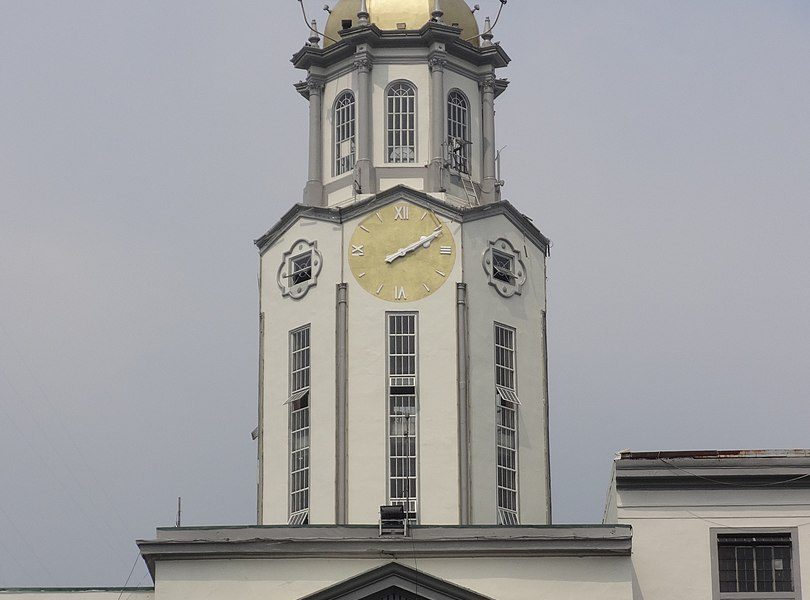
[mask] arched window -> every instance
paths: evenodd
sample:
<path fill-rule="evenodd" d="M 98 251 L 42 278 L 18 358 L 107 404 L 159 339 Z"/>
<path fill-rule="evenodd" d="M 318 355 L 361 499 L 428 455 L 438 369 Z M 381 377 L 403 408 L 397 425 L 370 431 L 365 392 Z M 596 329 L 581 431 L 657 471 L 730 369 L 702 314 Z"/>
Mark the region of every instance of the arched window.
<path fill-rule="evenodd" d="M 396 82 L 389 87 L 387 92 L 386 129 L 386 153 L 387 161 L 393 163 L 416 163 L 416 95 L 415 88 L 409 82 Z"/>
<path fill-rule="evenodd" d="M 450 165 L 453 169 L 468 174 L 470 163 L 469 156 L 470 141 L 469 136 L 469 105 L 465 96 L 459 90 L 452 90 L 448 96 L 447 117 L 448 152 Z"/>
<path fill-rule="evenodd" d="M 345 91 L 338 96 L 334 106 L 334 175 L 338 176 L 350 171 L 354 168 L 356 155 L 355 140 L 356 123 L 355 114 L 355 99 L 353 93 L 349 91 Z"/>

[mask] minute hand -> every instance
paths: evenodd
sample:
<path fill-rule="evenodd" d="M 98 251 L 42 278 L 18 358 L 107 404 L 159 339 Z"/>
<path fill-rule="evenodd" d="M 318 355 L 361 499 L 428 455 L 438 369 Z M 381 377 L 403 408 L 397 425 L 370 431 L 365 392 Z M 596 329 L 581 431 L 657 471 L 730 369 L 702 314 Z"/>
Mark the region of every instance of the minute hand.
<path fill-rule="evenodd" d="M 429 247 L 432 242 L 443 234 L 441 229 L 437 229 L 429 235 L 423 236 L 417 241 L 409 245 L 386 257 L 385 262 L 391 264 L 398 258 L 403 257 L 421 247 Z"/>

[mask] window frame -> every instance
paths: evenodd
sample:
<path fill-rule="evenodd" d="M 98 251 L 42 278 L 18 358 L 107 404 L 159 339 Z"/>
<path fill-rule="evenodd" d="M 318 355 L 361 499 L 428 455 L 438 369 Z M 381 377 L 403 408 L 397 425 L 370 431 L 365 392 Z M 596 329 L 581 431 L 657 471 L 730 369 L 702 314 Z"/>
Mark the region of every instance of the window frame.
<path fill-rule="evenodd" d="M 299 286 L 306 284 L 312 280 L 314 276 L 314 270 L 313 266 L 314 258 L 311 250 L 307 248 L 307 250 L 296 255 L 290 256 L 288 268 L 290 283 L 291 287 Z M 304 268 L 296 270 L 298 262 L 303 259 L 307 259 L 309 264 Z M 306 279 L 296 280 L 296 276 L 300 273 L 303 274 L 307 272 Z"/>
<path fill-rule="evenodd" d="M 414 415 L 413 420 L 415 429 L 414 438 L 414 460 L 416 472 L 413 476 L 415 483 L 414 508 L 415 518 L 409 518 L 409 524 L 416 525 L 420 523 L 420 451 L 420 428 L 419 419 L 420 405 L 419 382 L 420 375 L 419 354 L 419 313 L 412 311 L 387 311 L 385 315 L 385 399 L 386 439 L 386 467 L 385 496 L 387 504 L 392 504 L 391 487 L 392 476 L 391 465 L 392 416 L 391 405 L 393 395 L 403 395 L 391 393 L 393 387 L 411 387 L 401 385 L 411 376 L 392 375 L 390 366 L 391 318 L 396 316 L 413 318 L 414 328 Z M 400 386 L 393 386 L 391 381 L 395 378 L 399 378 Z M 409 512 L 406 507 L 406 514 Z"/>
<path fill-rule="evenodd" d="M 798 600 L 802 597 L 800 575 L 801 564 L 799 556 L 799 527 L 785 527 L 781 528 L 710 528 L 712 584 L 712 600 Z M 720 536 L 736 534 L 747 536 L 777 534 L 789 535 L 791 547 L 791 571 L 794 588 L 792 592 L 720 592 L 719 547 Z"/>
<path fill-rule="evenodd" d="M 413 82 L 403 79 L 392 81 L 385 89 L 383 118 L 384 118 L 384 158 L 383 163 L 390 165 L 418 165 L 418 88 Z M 405 85 L 409 86 L 413 93 L 413 122 L 412 137 L 413 159 L 407 161 L 401 160 L 395 161 L 391 159 L 391 153 L 394 148 L 403 148 L 407 146 L 401 144 L 397 146 L 390 144 L 390 135 L 393 131 L 389 124 L 391 113 L 389 100 L 392 99 L 391 92 L 397 85 Z M 404 130 L 401 127 L 398 131 L 401 135 Z M 410 114 L 401 112 L 397 114 Z"/>
<path fill-rule="evenodd" d="M 472 146 L 472 140 L 470 139 L 471 129 L 471 104 L 466 94 L 461 90 L 457 88 L 453 88 L 448 92 L 446 100 L 446 114 L 445 123 L 446 133 L 445 137 L 448 145 L 448 162 L 452 169 L 467 175 L 471 175 L 472 154 L 471 150 Z M 457 137 L 461 137 L 462 141 L 462 148 L 459 154 L 460 160 L 456 161 L 450 151 L 452 140 Z M 453 118 L 453 111 L 451 111 L 451 106 L 463 112 L 464 121 L 460 122 Z M 463 109 L 457 105 L 451 104 L 451 99 L 455 93 L 463 100 L 464 104 Z M 451 129 L 454 127 L 463 129 L 464 136 L 457 136 L 451 135 Z"/>
<path fill-rule="evenodd" d="M 352 172 L 356 164 L 357 114 L 357 104 L 356 97 L 353 91 L 349 89 L 345 89 L 338 93 L 332 107 L 332 177 L 340 177 Z M 338 149 L 340 144 L 349 140 L 351 147 L 350 164 L 341 170 L 341 161 L 346 157 L 338 157 Z M 347 96 L 351 97 L 351 109 L 349 119 L 344 123 L 338 121 L 339 111 L 346 108 L 338 106 L 342 99 Z M 351 131 L 351 136 L 343 140 L 339 140 L 339 128 L 348 126 Z"/>
<path fill-rule="evenodd" d="M 496 413 L 495 418 L 496 431 L 495 460 L 496 522 L 502 526 L 515 526 L 520 524 L 520 504 L 519 415 L 520 402 L 518 397 L 517 348 L 517 329 L 496 320 L 493 325 L 493 360 L 495 380 L 494 396 Z M 502 447 L 512 451 L 514 456 L 514 490 L 501 485 L 501 470 L 508 471 L 508 467 L 500 465 L 500 451 Z M 502 330 L 511 334 L 512 344 L 510 351 L 512 356 L 511 366 L 502 364 L 498 358 L 498 352 L 500 348 L 509 348 L 499 343 L 498 330 Z M 514 449 L 509 449 L 499 443 L 499 431 L 502 427 L 513 431 Z M 509 493 L 514 493 L 514 510 L 506 506 L 502 506 L 500 501 L 502 489 Z M 502 425 L 501 418 L 504 410 L 509 410 L 512 414 L 514 426 L 510 428 L 506 425 Z M 506 369 L 509 381 L 499 382 L 498 369 Z"/>
<path fill-rule="evenodd" d="M 287 475 L 288 525 L 306 525 L 310 523 L 311 505 L 311 409 L 312 361 L 312 328 L 310 323 L 291 330 L 288 335 L 288 400 L 283 404 L 287 407 L 288 419 L 288 426 L 287 430 L 288 440 L 288 466 Z M 306 468 L 298 470 L 307 472 L 307 485 L 294 491 L 293 480 L 293 453 L 301 450 L 294 450 L 293 441 L 293 434 L 299 430 L 293 431 L 294 413 L 304 409 L 296 409 L 295 404 L 305 398 L 307 399 L 307 427 Z M 307 385 L 296 387 L 294 383 L 296 374 L 301 373 L 304 369 L 295 369 L 294 356 L 296 352 L 300 352 L 306 347 L 307 359 Z M 293 495 L 306 490 L 306 505 L 303 509 L 293 511 L 294 504 Z M 295 336 L 307 331 L 306 345 L 297 350 L 295 346 Z"/>

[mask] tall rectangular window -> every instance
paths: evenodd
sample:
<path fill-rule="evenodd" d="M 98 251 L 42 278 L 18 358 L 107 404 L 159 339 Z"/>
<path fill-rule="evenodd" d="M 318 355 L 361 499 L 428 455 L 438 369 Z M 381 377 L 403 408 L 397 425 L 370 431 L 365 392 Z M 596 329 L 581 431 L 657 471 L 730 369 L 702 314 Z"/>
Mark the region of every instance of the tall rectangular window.
<path fill-rule="evenodd" d="M 418 517 L 417 426 L 417 395 L 418 385 L 417 362 L 417 319 L 415 314 L 392 313 L 387 315 L 387 355 L 388 373 L 387 397 L 389 450 L 388 455 L 388 497 L 390 504 L 403 506 L 408 519 L 415 523 Z"/>
<path fill-rule="evenodd" d="M 788 532 L 756 531 L 742 531 L 734 533 L 723 533 L 723 530 L 714 530 L 717 547 L 717 569 L 715 574 L 716 586 L 721 598 L 770 598 L 789 599 L 796 598 L 797 585 L 794 580 L 794 542 L 792 534 Z"/>
<path fill-rule="evenodd" d="M 520 402 L 517 395 L 516 380 L 515 345 L 515 329 L 495 323 L 495 338 L 494 350 L 495 358 L 495 394 L 497 409 L 497 496 L 498 522 L 502 525 L 519 525 L 517 450 L 518 428 L 518 409 Z"/>
<path fill-rule="evenodd" d="M 387 98 L 386 113 L 386 152 L 387 162 L 396 163 L 416 163 L 416 89 L 408 82 L 396 82 L 389 87 L 386 94 Z"/>
<path fill-rule="evenodd" d="M 353 93 L 345 90 L 337 99 L 334 106 L 334 171 L 335 177 L 348 172 L 354 168 L 356 151 L 355 144 L 355 101 Z"/>
<path fill-rule="evenodd" d="M 310 327 L 306 326 L 290 333 L 290 355 L 289 388 L 290 394 L 286 403 L 289 407 L 289 471 L 290 475 L 289 486 L 290 493 L 289 506 L 289 524 L 295 525 L 309 524 L 310 428 Z"/>
<path fill-rule="evenodd" d="M 449 161 L 452 168 L 463 173 L 470 173 L 469 156 L 469 104 L 465 96 L 458 90 L 452 90 L 448 97 L 447 110 L 447 129 L 449 153 Z"/>

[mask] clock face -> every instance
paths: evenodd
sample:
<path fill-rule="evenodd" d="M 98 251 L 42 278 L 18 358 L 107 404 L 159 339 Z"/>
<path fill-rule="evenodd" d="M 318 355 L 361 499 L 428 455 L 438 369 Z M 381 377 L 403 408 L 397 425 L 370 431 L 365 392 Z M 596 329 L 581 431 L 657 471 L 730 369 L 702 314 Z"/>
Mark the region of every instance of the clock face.
<path fill-rule="evenodd" d="M 456 259 L 456 245 L 448 226 L 431 211 L 407 202 L 396 202 L 368 215 L 356 228 L 348 248 L 350 268 L 358 283 L 371 294 L 386 301 L 402 303 L 422 299 L 437 291 L 449 278 Z"/>

